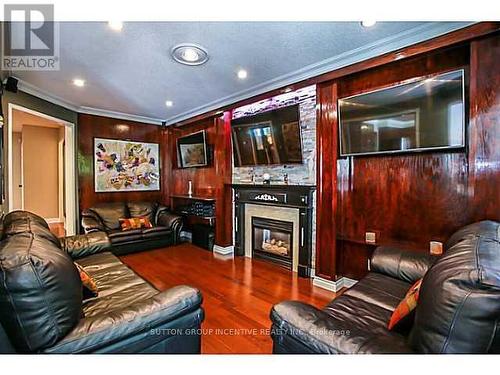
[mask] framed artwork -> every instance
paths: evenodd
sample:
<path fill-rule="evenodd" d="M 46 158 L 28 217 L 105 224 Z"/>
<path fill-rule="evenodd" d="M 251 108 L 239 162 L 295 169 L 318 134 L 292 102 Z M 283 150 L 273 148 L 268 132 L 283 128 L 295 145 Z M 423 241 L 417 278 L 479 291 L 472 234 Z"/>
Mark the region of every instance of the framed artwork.
<path fill-rule="evenodd" d="M 160 167 L 159 144 L 98 138 L 94 138 L 94 166 L 95 192 L 117 192 L 140 191 L 156 191 L 160 190 Z"/>

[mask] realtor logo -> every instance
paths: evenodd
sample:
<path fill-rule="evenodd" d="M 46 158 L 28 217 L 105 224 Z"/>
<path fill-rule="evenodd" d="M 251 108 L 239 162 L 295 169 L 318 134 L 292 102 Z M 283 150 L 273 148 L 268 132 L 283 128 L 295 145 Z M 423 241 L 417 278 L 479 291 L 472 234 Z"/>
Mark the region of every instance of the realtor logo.
<path fill-rule="evenodd" d="M 2 23 L 2 56 L 1 67 L 5 70 L 15 71 L 46 70 L 59 70 L 59 34 L 58 25 L 54 20 L 54 6 L 51 4 L 5 4 L 4 8 L 5 22 Z"/>

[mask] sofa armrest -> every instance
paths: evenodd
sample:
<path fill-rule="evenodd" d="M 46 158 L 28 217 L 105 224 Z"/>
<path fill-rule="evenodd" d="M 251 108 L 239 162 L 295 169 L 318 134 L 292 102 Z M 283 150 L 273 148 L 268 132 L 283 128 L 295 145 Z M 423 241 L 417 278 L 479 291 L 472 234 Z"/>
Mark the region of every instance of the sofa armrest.
<path fill-rule="evenodd" d="M 111 250 L 111 244 L 106 233 L 101 231 L 97 232 L 92 232 L 87 234 L 71 236 L 60 238 L 60 242 L 62 249 L 66 251 L 73 259 L 76 259 L 105 251 Z"/>
<path fill-rule="evenodd" d="M 82 227 L 84 231 L 84 233 L 89 233 L 97 231 L 105 231 L 105 228 L 101 220 L 94 213 L 89 210 L 86 210 L 82 211 Z"/>
<path fill-rule="evenodd" d="M 413 283 L 424 276 L 425 274 L 438 257 L 425 253 L 421 253 L 409 251 L 405 251 L 397 248 L 386 246 L 379 246 L 374 252 L 371 259 L 370 266 L 371 271 L 381 273 L 404 281 L 409 283 Z"/>
<path fill-rule="evenodd" d="M 128 352 L 131 348 L 141 346 L 139 342 L 144 341 L 142 346 L 154 345 L 154 343 L 168 336 L 184 334 L 188 335 L 195 334 L 189 331 L 194 326 L 199 326 L 203 319 L 203 310 L 201 309 L 202 297 L 198 290 L 187 286 L 177 286 L 156 295 L 148 299 L 134 303 L 129 306 L 80 320 L 70 333 L 55 345 L 43 351 L 47 353 L 86 353 L 97 352 L 101 353 Z M 167 323 L 179 321 L 177 325 L 173 325 L 167 334 L 158 329 Z M 186 316 L 190 319 L 181 319 Z"/>
<path fill-rule="evenodd" d="M 345 337 L 356 336 L 356 328 L 352 329 L 353 325 L 344 319 L 338 320 L 325 312 L 307 304 L 297 301 L 284 301 L 274 306 L 271 311 L 271 319 L 273 323 L 271 334 L 274 342 L 273 353 L 302 354 L 345 354 L 368 353 L 412 353 L 411 349 L 406 345 L 405 340 L 394 340 L 384 335 L 376 336 L 364 345 L 353 351 L 356 346 L 356 337 L 350 339 Z M 355 345 L 348 345 L 350 340 Z"/>
<path fill-rule="evenodd" d="M 164 226 L 169 228 L 173 231 L 174 235 L 174 244 L 178 243 L 179 236 L 183 226 L 183 220 L 182 216 L 177 215 L 169 211 L 167 207 L 163 206 L 159 206 L 156 217 L 156 224 L 159 226 Z"/>

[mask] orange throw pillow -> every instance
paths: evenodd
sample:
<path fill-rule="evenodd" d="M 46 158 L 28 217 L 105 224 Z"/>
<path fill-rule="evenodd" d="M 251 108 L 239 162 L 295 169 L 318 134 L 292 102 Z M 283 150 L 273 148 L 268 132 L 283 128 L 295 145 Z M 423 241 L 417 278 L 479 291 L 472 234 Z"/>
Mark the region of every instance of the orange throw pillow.
<path fill-rule="evenodd" d="M 145 228 L 151 228 L 153 227 L 148 217 L 138 217 L 136 218 L 124 218 L 119 220 L 122 230 L 126 231 L 127 230 Z"/>
<path fill-rule="evenodd" d="M 403 300 L 402 300 L 394 311 L 391 317 L 388 325 L 388 329 L 391 330 L 405 317 L 407 316 L 416 308 L 418 301 L 420 289 L 422 283 L 422 279 L 420 279 L 413 284 L 406 294 Z"/>
<path fill-rule="evenodd" d="M 83 287 L 83 297 L 84 301 L 86 299 L 93 298 L 98 296 L 98 289 L 97 285 L 92 277 L 85 271 L 83 267 L 76 263 L 74 263 L 78 270 Z"/>

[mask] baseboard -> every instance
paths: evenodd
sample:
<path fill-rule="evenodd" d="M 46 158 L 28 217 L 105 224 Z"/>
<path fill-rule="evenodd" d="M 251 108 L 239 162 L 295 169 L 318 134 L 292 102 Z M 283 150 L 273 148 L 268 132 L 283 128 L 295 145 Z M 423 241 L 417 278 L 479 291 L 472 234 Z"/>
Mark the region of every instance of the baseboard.
<path fill-rule="evenodd" d="M 345 277 L 343 277 L 340 279 L 343 283 L 343 287 L 348 288 L 352 287 L 354 285 L 358 282 L 358 280 L 352 279 Z"/>
<path fill-rule="evenodd" d="M 336 281 L 327 280 L 320 277 L 315 276 L 313 279 L 313 285 L 333 292 L 337 292 L 344 288 L 349 288 L 358 282 L 356 280 L 344 277 L 341 278 Z"/>
<path fill-rule="evenodd" d="M 218 245 L 214 245 L 213 250 L 213 252 L 222 255 L 233 255 L 234 253 L 234 246 L 230 246 L 224 247 Z"/>

